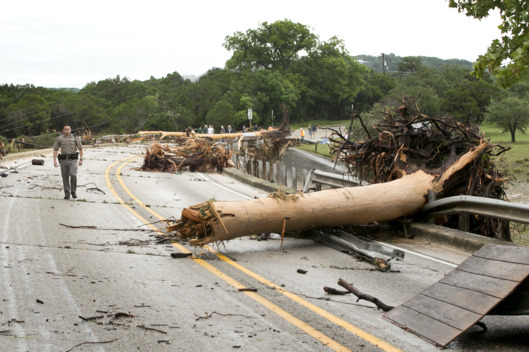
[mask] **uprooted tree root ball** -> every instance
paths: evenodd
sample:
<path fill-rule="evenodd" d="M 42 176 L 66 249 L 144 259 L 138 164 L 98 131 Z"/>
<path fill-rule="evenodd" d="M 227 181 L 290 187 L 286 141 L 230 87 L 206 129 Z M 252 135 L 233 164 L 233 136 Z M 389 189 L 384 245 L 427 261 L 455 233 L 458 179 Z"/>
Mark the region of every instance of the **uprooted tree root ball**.
<path fill-rule="evenodd" d="M 357 177 L 370 183 L 381 183 L 401 178 L 418 170 L 422 170 L 439 178 L 449 167 L 465 153 L 484 142 L 485 137 L 479 130 L 479 126 L 468 126 L 449 117 L 431 118 L 421 113 L 417 107 L 404 100 L 403 105 L 393 110 L 386 110 L 383 119 L 374 123 L 370 126 L 366 126 L 359 115 L 354 114 L 351 123 L 359 121 L 363 129 L 361 134 L 363 141 L 348 140 L 341 131 L 331 128 L 331 153 L 334 158 L 340 158 Z M 492 161 L 492 156 L 498 156 L 511 148 L 496 144 L 487 144 L 486 148 L 460 172 L 458 178 L 452 178 L 449 184 L 445 184 L 443 191 L 435 190 L 438 198 L 460 195 L 468 195 L 499 199 L 506 199 L 504 184 L 508 179 L 499 172 Z M 500 221 L 489 218 L 472 217 L 471 231 L 483 235 L 505 239 L 509 239 L 508 233 L 498 233 Z M 458 215 L 439 220 L 448 226 L 457 227 Z"/>

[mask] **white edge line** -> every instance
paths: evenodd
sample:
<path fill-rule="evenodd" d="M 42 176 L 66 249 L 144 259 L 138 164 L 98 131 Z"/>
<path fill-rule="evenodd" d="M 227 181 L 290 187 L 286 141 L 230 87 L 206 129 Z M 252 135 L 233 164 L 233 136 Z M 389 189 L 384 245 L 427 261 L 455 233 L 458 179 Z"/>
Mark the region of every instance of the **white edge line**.
<path fill-rule="evenodd" d="M 245 195 L 227 187 L 226 187 L 204 175 L 198 172 L 196 174 L 203 178 L 203 179 L 207 180 L 213 184 L 214 184 L 221 188 L 231 192 L 242 197 L 246 199 L 251 199 L 253 198 L 246 195 Z"/>

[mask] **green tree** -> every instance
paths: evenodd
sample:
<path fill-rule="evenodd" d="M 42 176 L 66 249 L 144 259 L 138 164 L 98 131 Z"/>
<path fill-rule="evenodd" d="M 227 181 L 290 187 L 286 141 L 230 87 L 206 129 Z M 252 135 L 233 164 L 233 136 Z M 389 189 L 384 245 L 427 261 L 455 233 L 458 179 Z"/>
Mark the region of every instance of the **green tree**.
<path fill-rule="evenodd" d="M 402 99 L 406 98 L 411 99 L 418 104 L 420 111 L 425 114 L 431 116 L 438 116 L 441 108 L 441 95 L 447 89 L 448 84 L 439 73 L 438 71 L 429 67 L 421 66 L 417 66 L 414 71 L 404 74 L 400 73 L 396 74 L 397 80 L 397 84 L 382 101 L 385 106 L 396 106 L 402 104 Z"/>
<path fill-rule="evenodd" d="M 252 107 L 261 112 L 262 123 L 272 124 L 272 114 L 275 114 L 276 118 L 280 115 L 284 105 L 290 109 L 294 108 L 300 97 L 300 92 L 296 85 L 293 81 L 297 80 L 296 75 L 291 74 L 285 75 L 278 72 L 273 72 L 269 70 L 260 70 L 255 73 L 256 88 L 254 93 L 258 103 Z"/>
<path fill-rule="evenodd" d="M 185 129 L 185 125 L 178 129 L 178 125 L 176 121 L 176 115 L 169 112 L 156 112 L 154 113 L 150 113 L 144 126 L 144 130 L 149 130 L 172 131 L 176 131 Z"/>
<path fill-rule="evenodd" d="M 220 125 L 225 127 L 229 124 L 233 125 L 237 125 L 236 116 L 236 112 L 232 105 L 228 101 L 224 100 L 219 100 L 215 105 L 208 113 L 206 116 L 206 123 L 209 125 L 213 125 L 217 134 L 220 130 Z"/>
<path fill-rule="evenodd" d="M 279 69 L 286 71 L 294 61 L 298 60 L 300 56 L 308 54 L 315 48 L 318 42 L 317 36 L 311 33 L 308 27 L 299 23 L 294 23 L 287 19 L 271 23 L 263 22 L 258 29 L 248 29 L 246 33 L 238 32 L 231 36 L 227 36 L 223 45 L 228 50 L 233 52 L 232 56 L 226 63 L 227 69 L 241 69 L 245 68 L 256 69 L 270 69 L 275 70 Z"/>
<path fill-rule="evenodd" d="M 384 75 L 371 70 L 365 77 L 366 83 L 357 95 L 354 101 L 355 111 L 358 112 L 367 112 L 371 110 L 374 104 L 379 102 L 390 91 L 397 85 L 396 79 L 390 75 Z"/>
<path fill-rule="evenodd" d="M 314 95 L 314 100 L 319 103 L 320 111 L 324 111 L 331 116 L 320 114 L 319 118 L 326 118 L 334 116 L 343 117 L 352 102 L 365 83 L 364 78 L 368 71 L 366 67 L 360 64 L 348 54 L 342 41 L 335 37 L 321 44 L 316 52 L 309 56 L 307 60 L 311 61 L 310 86 Z"/>
<path fill-rule="evenodd" d="M 122 103 L 112 110 L 111 117 L 112 129 L 116 132 L 134 133 L 144 129 L 150 116 L 158 111 L 158 102 L 154 96 L 149 96 L 138 99 L 132 99 Z"/>
<path fill-rule="evenodd" d="M 524 99 L 518 97 L 512 93 L 509 93 L 506 97 L 500 100 L 492 100 L 485 115 L 486 120 L 501 128 L 506 132 L 508 131 L 511 135 L 511 141 L 514 142 L 516 141 L 515 137 L 518 130 L 525 134 L 525 129 L 529 123 L 529 103 Z"/>
<path fill-rule="evenodd" d="M 413 73 L 417 72 L 423 67 L 421 58 L 417 57 L 404 57 L 398 64 L 398 72 L 405 73 Z"/>
<path fill-rule="evenodd" d="M 347 116 L 351 105 L 359 91 L 363 88 L 368 69 L 351 56 L 345 48 L 343 41 L 333 36 L 329 41 L 320 43 L 312 53 L 301 59 L 292 67 L 292 71 L 300 78 L 300 90 L 302 94 L 299 105 L 298 114 L 302 117 L 325 119 L 339 119 Z"/>
<path fill-rule="evenodd" d="M 334 36 L 326 42 L 320 42 L 317 36 L 310 32 L 307 26 L 287 20 L 270 23 L 265 22 L 256 29 L 250 29 L 244 33 L 238 32 L 226 37 L 224 47 L 233 52 L 232 56 L 226 63 L 226 67 L 237 72 L 242 80 L 237 80 L 223 99 L 227 98 L 237 111 L 241 96 L 246 95 L 252 98 L 255 113 L 263 117 L 263 123 L 271 122 L 272 110 L 277 121 L 282 118 L 286 123 L 293 114 L 293 120 L 308 118 L 342 118 L 363 86 L 367 68 L 359 63 L 346 51 L 343 42 Z M 248 78 L 257 79 L 257 84 L 248 80 Z"/>
<path fill-rule="evenodd" d="M 485 54 L 479 56 L 474 66 L 477 75 L 482 76 L 486 70 L 498 77 L 500 83 L 503 87 L 507 87 L 529 76 L 529 4 L 528 0 L 449 0 L 449 6 L 453 8 L 457 8 L 459 12 L 465 12 L 467 16 L 473 17 L 477 19 L 481 19 L 487 17 L 492 11 L 499 10 L 502 22 L 498 27 L 501 31 L 501 39 L 494 39 Z"/>
<path fill-rule="evenodd" d="M 214 107 L 217 102 L 221 100 L 228 91 L 232 88 L 234 83 L 238 77 L 236 73 L 225 69 L 211 69 L 195 83 L 182 86 L 182 87 L 176 95 L 176 103 L 181 106 L 194 115 L 194 127 L 205 124 L 207 113 Z"/>
<path fill-rule="evenodd" d="M 490 102 L 491 98 L 498 95 L 500 88 L 491 78 L 487 76 L 479 79 L 472 75 L 470 69 L 457 65 L 445 65 L 440 70 L 441 77 L 446 83 L 446 89 L 439 91 L 442 101 L 440 115 L 449 115 L 460 121 L 467 123 L 475 123 L 480 124 L 483 120 L 486 109 Z"/>
<path fill-rule="evenodd" d="M 36 136 L 50 128 L 50 114 L 47 101 L 40 95 L 36 94 L 27 94 L 18 102 L 9 106 L 7 110 L 10 123 L 10 129 L 15 131 L 16 135 L 21 135 Z"/>

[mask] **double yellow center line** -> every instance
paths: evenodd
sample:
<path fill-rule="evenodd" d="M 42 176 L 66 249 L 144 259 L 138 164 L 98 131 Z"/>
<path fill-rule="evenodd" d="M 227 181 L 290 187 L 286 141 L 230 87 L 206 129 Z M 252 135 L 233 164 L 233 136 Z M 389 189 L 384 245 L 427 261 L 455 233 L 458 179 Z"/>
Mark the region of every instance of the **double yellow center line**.
<path fill-rule="evenodd" d="M 368 342 L 384 351 L 391 352 L 401 351 L 385 341 L 380 339 L 313 304 L 294 294 L 283 289 L 279 286 L 244 267 L 218 252 L 208 246 L 208 250 L 215 254 L 219 259 L 230 265 L 249 276 L 273 289 L 306 308 Z M 241 291 L 246 295 L 319 341 L 334 351 L 351 351 L 335 341 L 284 310 L 255 292 L 247 291 Z M 158 229 L 122 200 L 113 187 L 110 180 L 110 172 L 117 164 L 122 163 L 117 169 L 115 175 L 119 184 L 125 193 L 131 197 L 137 204 L 156 217 L 161 220 L 166 220 L 144 204 L 130 192 L 123 182 L 121 176 L 121 170 L 126 164 L 142 156 L 132 156 L 119 160 L 108 167 L 105 173 L 105 177 L 107 185 L 111 192 L 118 201 L 122 205 L 143 223 L 159 233 Z M 192 259 L 198 264 L 230 285 L 238 289 L 246 288 L 245 286 L 207 262 L 194 256 Z M 176 248 L 183 253 L 192 253 L 187 248 L 177 243 L 172 243 Z"/>

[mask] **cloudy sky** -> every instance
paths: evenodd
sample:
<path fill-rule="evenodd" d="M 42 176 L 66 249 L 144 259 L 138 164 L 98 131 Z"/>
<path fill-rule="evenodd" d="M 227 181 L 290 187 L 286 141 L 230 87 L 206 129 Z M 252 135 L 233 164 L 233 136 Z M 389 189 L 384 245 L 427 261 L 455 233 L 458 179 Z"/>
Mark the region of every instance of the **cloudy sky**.
<path fill-rule="evenodd" d="M 393 53 L 399 56 L 433 56 L 445 59 L 455 58 L 473 61 L 488 48 L 492 40 L 499 37 L 499 15 L 495 14 L 481 22 L 449 8 L 447 0 L 270 0 L 265 1 L 237 0 L 197 0 L 185 1 L 171 0 L 129 1 L 115 0 L 69 1 L 57 0 L 21 0 L 17 1 L 3 1 L 0 7 L 0 84 L 30 84 L 47 87 L 83 87 L 88 83 L 118 76 L 145 81 L 151 77 L 160 78 L 175 71 L 183 75 L 199 75 L 214 67 L 223 67 L 230 54 L 222 45 L 227 35 L 256 28 L 262 23 L 286 19 L 306 25 L 324 42 L 335 35 L 343 40 L 348 51 L 353 55 L 376 55 Z"/>

